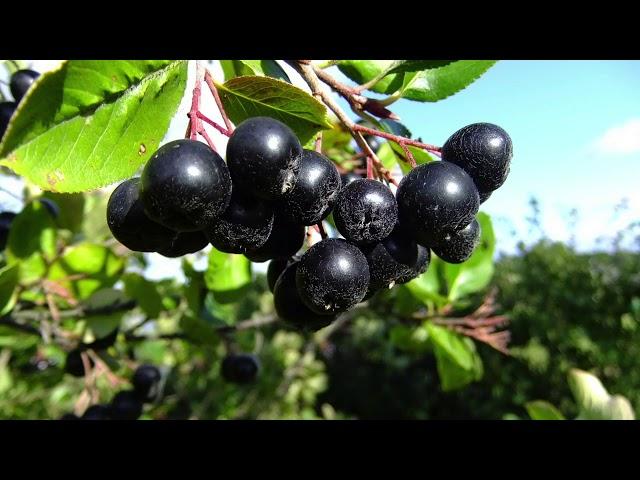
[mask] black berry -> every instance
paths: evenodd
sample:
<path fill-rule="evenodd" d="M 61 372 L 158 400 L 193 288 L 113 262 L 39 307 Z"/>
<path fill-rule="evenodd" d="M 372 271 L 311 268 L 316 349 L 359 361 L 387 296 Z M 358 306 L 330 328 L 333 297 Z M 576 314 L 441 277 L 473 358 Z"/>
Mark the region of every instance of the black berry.
<path fill-rule="evenodd" d="M 387 237 L 392 231 L 397 221 L 398 213 L 398 208 L 396 200 L 390 189 L 380 182 L 370 179 L 361 179 L 353 182 L 342 189 L 334 206 L 333 217 L 338 231 L 348 240 L 358 245 L 375 243 Z"/>
<path fill-rule="evenodd" d="M 284 219 L 279 215 L 275 215 L 272 230 L 266 242 L 260 248 L 246 253 L 245 256 L 253 262 L 263 262 L 274 258 L 289 257 L 298 252 L 303 246 L 305 235 L 305 229 L 303 225 L 292 223 Z"/>
<path fill-rule="evenodd" d="M 166 257 L 173 258 L 180 257 L 184 255 L 198 252 L 207 246 L 209 242 L 203 231 L 196 231 L 194 232 L 182 232 L 178 234 L 169 248 L 160 250 L 157 252 Z"/>
<path fill-rule="evenodd" d="M 19 70 L 13 73 L 10 80 L 10 90 L 15 102 L 19 102 L 24 96 L 34 82 L 40 75 L 38 72 L 28 69 L 22 69 L 24 70 Z"/>
<path fill-rule="evenodd" d="M 274 292 L 275 285 L 280 276 L 289 265 L 295 261 L 293 258 L 276 258 L 269 263 L 267 270 L 267 279 L 269 288 L 272 293 Z"/>
<path fill-rule="evenodd" d="M 160 383 L 162 377 L 159 369 L 152 365 L 140 365 L 133 374 L 132 381 L 134 391 L 138 399 L 144 402 L 151 402 L 158 396 Z"/>
<path fill-rule="evenodd" d="M 142 413 L 143 407 L 142 403 L 136 396 L 133 391 L 121 391 L 116 394 L 112 400 L 110 407 L 111 413 L 111 418 L 115 420 L 135 420 L 139 418 Z"/>
<path fill-rule="evenodd" d="M 109 406 L 103 405 L 92 405 L 85 411 L 81 418 L 83 420 L 111 420 L 111 410 Z"/>
<path fill-rule="evenodd" d="M 304 150 L 301 156 L 299 172 L 296 183 L 292 190 L 285 195 L 282 201 L 283 214 L 289 221 L 303 225 L 315 225 L 329 215 L 341 186 L 340 174 L 334 164 L 324 156 L 312 150 Z"/>
<path fill-rule="evenodd" d="M 431 253 L 430 249 L 418 244 L 418 255 L 416 263 L 413 269 L 405 274 L 402 275 L 396 279 L 396 284 L 403 284 L 408 282 L 416 278 L 422 274 L 426 272 L 430 264 L 431 257 Z"/>
<path fill-rule="evenodd" d="M 145 212 L 139 196 L 139 178 L 132 178 L 121 183 L 111 194 L 107 207 L 107 223 L 113 235 L 118 241 L 131 250 L 145 252 L 151 252 L 169 248 L 178 233 L 169 229 L 150 219 Z"/>
<path fill-rule="evenodd" d="M 80 417 L 79 417 L 73 413 L 66 413 L 61 416 L 59 420 L 80 420 Z"/>
<path fill-rule="evenodd" d="M 10 120 L 17 107 L 17 104 L 13 102 L 0 102 L 0 140 L 5 132 L 8 126 Z"/>
<path fill-rule="evenodd" d="M 362 300 L 366 294 L 369 282 L 369 271 L 366 256 L 355 246 L 342 239 L 328 238 L 312 246 L 302 257 L 298 266 L 296 276 L 296 284 L 302 300 L 314 313 L 330 315 L 343 312 L 354 306 Z"/>
<path fill-rule="evenodd" d="M 479 190 L 479 196 L 480 204 L 484 203 L 487 199 L 488 200 L 492 193 L 493 192 L 480 192 Z"/>
<path fill-rule="evenodd" d="M 417 166 L 407 175 L 401 181 L 396 194 L 397 199 L 400 222 L 414 237 L 418 243 L 429 247 L 433 240 L 447 231 L 454 231 L 465 226 L 472 221 L 479 208 L 479 199 L 478 192 L 471 178 L 464 170 L 452 163 L 441 161 L 437 161 Z"/>
<path fill-rule="evenodd" d="M 8 239 L 10 227 L 13 220 L 18 214 L 11 212 L 0 212 L 0 251 L 4 250 L 6 247 Z"/>
<path fill-rule="evenodd" d="M 420 263 L 419 246 L 411 236 L 397 224 L 391 235 L 375 245 L 365 250 L 369 267 L 370 277 L 369 292 L 389 287 L 400 279 L 408 278 L 416 275 L 419 269 L 423 267 Z"/>
<path fill-rule="evenodd" d="M 479 191 L 484 192 L 494 191 L 504 183 L 508 175 L 513 151 L 511 138 L 501 127 L 488 123 L 476 123 L 465 127 L 454 133 L 446 142 L 442 148 L 442 160 L 454 163 L 461 167 L 471 176 Z"/>
<path fill-rule="evenodd" d="M 244 354 L 232 354 L 227 356 L 223 359 L 221 372 L 224 379 L 230 383 L 245 384 L 254 381 L 257 375 L 259 368 L 259 364 L 257 359 L 254 355 Z"/>
<path fill-rule="evenodd" d="M 234 190 L 230 204 L 221 217 L 214 221 L 205 231 L 206 236 L 214 247 L 220 251 L 227 253 L 243 254 L 261 247 L 265 244 L 272 230 L 274 219 L 274 215 L 272 207 L 264 201 L 259 200 L 237 190 Z"/>
<path fill-rule="evenodd" d="M 229 139 L 227 147 L 227 160 L 231 174 L 233 178 L 234 185 L 258 197 L 268 200 L 274 200 L 281 197 L 293 189 L 299 169 L 300 157 L 302 153 L 302 146 L 292 130 L 280 121 L 267 117 L 252 117 L 242 122 L 235 130 Z"/>
<path fill-rule="evenodd" d="M 151 219 L 167 227 L 177 231 L 192 231 L 201 230 L 218 218 L 227 207 L 231 197 L 231 178 L 227 166 L 221 157 L 208 146 L 201 142 L 193 140 L 181 139 L 166 144 L 158 149 L 145 166 L 141 177 L 140 196 L 147 214 Z"/>
<path fill-rule="evenodd" d="M 347 172 L 349 173 L 341 174 L 341 179 L 342 187 L 344 187 L 349 184 L 356 180 L 358 180 L 364 178 L 360 175 L 352 172 Z"/>
<path fill-rule="evenodd" d="M 299 261 L 289 265 L 279 277 L 275 285 L 274 291 L 274 303 L 276 312 L 279 317 L 287 323 L 300 330 L 315 331 L 328 325 L 336 319 L 336 315 L 322 315 L 315 313 L 306 306 L 301 299 L 296 284 L 296 274 Z"/>
<path fill-rule="evenodd" d="M 480 239 L 481 229 L 480 225 L 475 218 L 471 223 L 464 228 L 460 230 L 449 233 L 447 233 L 431 247 L 434 253 L 445 262 L 455 264 L 461 263 L 467 260 L 472 254 Z"/>
<path fill-rule="evenodd" d="M 112 346 L 116 342 L 119 331 L 119 328 L 115 328 L 112 332 L 105 336 L 101 338 L 94 340 L 91 344 L 87 345 L 87 349 L 88 348 L 99 351 L 100 350 L 105 350 Z"/>
<path fill-rule="evenodd" d="M 81 354 L 82 350 L 76 349 L 68 353 L 67 356 L 65 366 L 65 372 L 73 376 L 77 377 L 81 377 L 85 375 L 85 369 Z M 91 357 L 87 356 L 90 369 L 94 367 L 94 362 Z"/>

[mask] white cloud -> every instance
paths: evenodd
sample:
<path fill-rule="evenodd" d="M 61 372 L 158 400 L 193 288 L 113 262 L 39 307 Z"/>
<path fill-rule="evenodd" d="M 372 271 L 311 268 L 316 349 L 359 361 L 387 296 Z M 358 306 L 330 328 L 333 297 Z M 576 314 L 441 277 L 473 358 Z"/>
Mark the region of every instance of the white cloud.
<path fill-rule="evenodd" d="M 595 142 L 596 149 L 606 153 L 625 154 L 640 152 L 640 118 L 633 118 L 622 124 L 610 128 L 600 137 Z"/>

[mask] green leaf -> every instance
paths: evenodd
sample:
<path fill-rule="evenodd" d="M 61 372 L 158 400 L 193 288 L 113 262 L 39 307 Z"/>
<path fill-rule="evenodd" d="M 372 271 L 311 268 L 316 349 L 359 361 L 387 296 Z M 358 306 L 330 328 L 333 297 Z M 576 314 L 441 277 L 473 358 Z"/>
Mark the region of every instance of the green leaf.
<path fill-rule="evenodd" d="M 0 164 L 8 167 L 45 190 L 61 192 L 79 192 L 104 186 L 131 176 L 154 153 L 163 137 L 184 93 L 187 76 L 187 62 L 162 60 L 111 61 L 73 60 L 65 62 L 56 70 L 42 74 L 20 104 L 0 145 Z"/>
<path fill-rule="evenodd" d="M 444 276 L 446 280 L 448 288 L 448 297 L 451 302 L 458 300 L 467 295 L 480 291 L 486 287 L 490 282 L 494 272 L 494 263 L 493 256 L 496 242 L 493 228 L 490 216 L 483 212 L 481 212 L 476 216 L 481 228 L 481 238 L 479 243 L 471 257 L 465 262 L 461 264 L 453 264 L 443 263 Z"/>
<path fill-rule="evenodd" d="M 131 298 L 136 300 L 138 304 L 148 317 L 153 318 L 157 317 L 163 309 L 162 298 L 159 292 L 156 284 L 135 273 L 128 273 L 122 277 L 125 287 L 125 293 Z"/>
<path fill-rule="evenodd" d="M 476 80 L 497 62 L 493 61 L 473 60 L 459 60 L 440 67 L 427 69 L 417 72 L 405 74 L 404 83 L 400 91 L 402 98 L 423 102 L 436 102 L 452 95 L 465 88 Z"/>
<path fill-rule="evenodd" d="M 423 304 L 428 305 L 428 302 L 434 302 L 438 307 L 442 307 L 448 303 L 448 299 L 440 294 L 441 287 L 438 275 L 438 264 L 443 262 L 432 254 L 430 265 L 426 272 L 404 285 L 412 294 L 415 298 L 423 302 Z"/>
<path fill-rule="evenodd" d="M 101 245 L 89 243 L 80 243 L 66 250 L 63 256 L 51 265 L 49 275 L 49 280 L 58 280 L 61 285 L 71 291 L 77 299 L 85 299 L 101 288 L 111 287 L 117 282 L 125 264 L 125 260 L 117 256 L 109 249 Z M 69 280 L 68 277 L 82 275 L 82 279 Z"/>
<path fill-rule="evenodd" d="M 35 254 L 42 255 L 49 260 L 55 258 L 56 248 L 56 231 L 54 222 L 48 211 L 41 202 L 35 201 L 28 204 L 17 216 L 13 221 L 9 234 L 8 245 L 11 255 L 16 258 L 22 259 L 26 259 Z"/>
<path fill-rule="evenodd" d="M 223 84 L 216 84 L 224 107 L 231 120 L 237 125 L 247 118 L 258 116 L 265 116 L 274 118 L 283 122 L 293 130 L 303 145 L 309 142 L 320 130 L 332 128 L 328 118 L 326 109 L 323 104 L 304 91 L 283 81 L 267 77 L 251 76 L 233 78 Z"/>
<path fill-rule="evenodd" d="M 0 269 L 0 316 L 4 315 L 12 310 L 15 305 L 17 298 L 15 290 L 18 283 L 19 273 L 19 265 L 9 265 L 11 266 L 6 266 Z"/>
<path fill-rule="evenodd" d="M 43 197 L 51 200 L 57 204 L 60 210 L 59 215 L 55 222 L 58 227 L 63 229 L 67 229 L 74 233 L 78 233 L 81 229 L 84 216 L 85 196 L 83 193 L 71 193 L 63 194 L 51 192 L 45 192 Z"/>
<path fill-rule="evenodd" d="M 429 163 L 437 160 L 431 154 L 419 148 L 411 146 L 407 146 L 408 149 L 412 154 L 417 165 L 420 165 L 425 163 Z M 408 161 L 404 161 L 400 158 L 407 158 L 405 153 L 401 146 L 394 142 L 387 142 L 398 157 L 399 157 L 398 162 L 404 175 L 409 173 L 413 168 Z"/>
<path fill-rule="evenodd" d="M 0 364 L 0 395 L 4 395 L 10 390 L 14 383 L 12 375 L 8 365 L 4 362 Z"/>
<path fill-rule="evenodd" d="M 568 374 L 569 386 L 575 398 L 579 411 L 577 419 L 598 420 L 631 420 L 635 419 L 635 415 L 629 401 L 624 397 L 617 395 L 611 396 L 597 377 L 585 371 L 577 369 L 571 369 Z"/>
<path fill-rule="evenodd" d="M 559 410 L 548 402 L 539 400 L 526 403 L 525 407 L 528 413 L 532 420 L 565 420 L 565 418 Z"/>
<path fill-rule="evenodd" d="M 341 60 L 338 64 L 339 71 L 358 84 L 362 84 L 372 80 L 377 77 L 382 75 L 396 64 L 394 60 Z M 370 90 L 378 93 L 391 94 L 395 92 L 402 87 L 404 76 L 403 72 L 396 74 L 388 74 L 374 85 Z"/>
<path fill-rule="evenodd" d="M 216 300 L 222 303 L 237 300 L 244 292 L 246 287 L 250 286 L 252 280 L 251 269 L 251 263 L 247 258 L 242 255 L 229 254 L 213 249 L 210 252 L 208 260 L 208 267 L 204 274 L 204 278 L 207 288 L 216 294 Z"/>
<path fill-rule="evenodd" d="M 431 351 L 432 347 L 428 340 L 429 336 L 428 330 L 422 325 L 415 327 L 411 327 L 404 325 L 395 325 L 390 332 L 390 339 L 391 343 L 401 350 L 414 353 L 423 353 Z"/>
<path fill-rule="evenodd" d="M 6 347 L 15 350 L 26 350 L 38 345 L 40 338 L 38 335 L 29 334 L 24 332 L 17 331 L 13 328 L 8 326 L 0 325 L 0 347 Z"/>
<path fill-rule="evenodd" d="M 291 83 L 290 79 L 283 68 L 274 60 L 238 60 L 251 72 L 246 75 L 267 76 Z"/>
<path fill-rule="evenodd" d="M 438 370 L 443 391 L 449 391 L 458 389 L 474 381 L 480 380 L 483 375 L 482 361 L 476 351 L 474 342 L 468 338 L 460 336 L 456 333 L 446 328 L 429 322 L 426 327 L 434 347 Z"/>
<path fill-rule="evenodd" d="M 190 315 L 184 315 L 180 321 L 180 327 L 186 336 L 193 342 L 198 344 L 215 345 L 218 341 L 218 335 L 213 327 L 201 318 Z"/>

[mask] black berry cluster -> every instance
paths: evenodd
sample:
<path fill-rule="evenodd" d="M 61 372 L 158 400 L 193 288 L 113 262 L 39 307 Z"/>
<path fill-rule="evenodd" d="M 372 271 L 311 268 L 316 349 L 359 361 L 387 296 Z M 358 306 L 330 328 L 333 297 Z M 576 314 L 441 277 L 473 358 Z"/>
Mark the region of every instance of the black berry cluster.
<path fill-rule="evenodd" d="M 6 130 L 10 120 L 16 109 L 19 103 L 34 82 L 40 75 L 38 72 L 28 69 L 23 69 L 13 73 L 10 79 L 10 90 L 14 100 L 13 102 L 9 101 L 0 102 L 0 140 L 6 131 Z"/>
<path fill-rule="evenodd" d="M 268 279 L 277 315 L 296 328 L 316 330 L 330 324 L 337 316 L 384 288 L 409 281 L 428 270 L 432 251 L 446 262 L 461 263 L 470 257 L 479 239 L 480 227 L 475 218 L 481 202 L 506 180 L 512 153 L 511 140 L 501 128 L 490 124 L 470 125 L 453 134 L 443 147 L 441 161 L 420 165 L 403 178 L 395 195 L 384 183 L 348 174 L 341 176 L 333 163 L 320 153 L 304 149 L 291 129 L 277 120 L 265 117 L 255 117 L 242 122 L 229 138 L 225 161 L 207 145 L 193 140 L 177 140 L 164 145 L 151 158 L 140 177 L 125 181 L 113 193 L 108 203 L 107 220 L 113 235 L 129 249 L 178 256 L 197 251 L 210 242 L 219 251 L 243 255 L 255 262 L 272 261 L 268 268 Z M 325 238 L 298 256 L 305 239 L 305 227 L 318 224 L 332 212 L 336 228 L 343 238 Z M 240 381 L 231 367 L 223 367 L 224 376 L 231 381 Z"/>
<path fill-rule="evenodd" d="M 142 415 L 144 404 L 153 402 L 159 397 L 160 393 L 162 375 L 159 369 L 152 365 L 141 365 L 135 371 L 132 378 L 133 389 L 120 391 L 114 396 L 109 404 L 96 404 L 87 408 L 81 417 L 79 417 L 72 413 L 68 413 L 62 416 L 60 420 L 136 420 Z"/>

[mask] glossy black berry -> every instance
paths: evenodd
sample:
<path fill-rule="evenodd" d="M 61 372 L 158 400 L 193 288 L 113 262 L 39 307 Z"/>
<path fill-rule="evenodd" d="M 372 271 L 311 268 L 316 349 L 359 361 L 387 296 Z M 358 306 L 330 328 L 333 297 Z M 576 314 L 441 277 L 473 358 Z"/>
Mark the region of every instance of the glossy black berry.
<path fill-rule="evenodd" d="M 151 402 L 159 395 L 160 382 L 162 377 L 159 369 L 152 365 L 140 365 L 133 374 L 132 381 L 134 392 L 138 399 L 144 402 Z"/>
<path fill-rule="evenodd" d="M 226 253 L 243 254 L 259 248 L 265 244 L 272 230 L 274 219 L 273 208 L 265 202 L 247 195 L 235 189 L 230 204 L 221 217 L 214 221 L 205 231 L 206 236 L 215 248 Z"/>
<path fill-rule="evenodd" d="M 142 403 L 136 396 L 133 391 L 121 391 L 116 394 L 112 400 L 110 407 L 111 413 L 111 418 L 115 420 L 135 420 L 139 418 L 142 413 L 143 407 Z"/>
<path fill-rule="evenodd" d="M 480 192 L 479 190 L 479 196 L 480 204 L 484 203 L 487 199 L 488 200 L 492 193 L 491 191 L 487 192 Z"/>
<path fill-rule="evenodd" d="M 454 133 L 446 142 L 442 148 L 442 160 L 454 163 L 461 167 L 471 176 L 479 191 L 486 192 L 494 191 L 504 183 L 508 175 L 513 151 L 511 138 L 501 127 L 488 123 L 477 123 L 466 126 Z"/>
<path fill-rule="evenodd" d="M 172 245 L 168 248 L 160 250 L 157 252 L 166 257 L 174 258 L 189 254 L 198 252 L 207 246 L 209 242 L 203 231 L 197 231 L 193 232 L 180 232 L 173 241 Z"/>
<path fill-rule="evenodd" d="M 361 175 L 357 174 L 353 172 L 347 172 L 349 173 L 341 174 L 341 179 L 342 187 L 344 187 L 349 184 L 356 180 L 362 179 L 364 177 Z"/>
<path fill-rule="evenodd" d="M 232 354 L 227 356 L 223 359 L 221 371 L 222 376 L 227 382 L 241 384 L 249 383 L 255 380 L 259 369 L 259 363 L 257 359 L 254 355 L 244 354 Z"/>
<path fill-rule="evenodd" d="M 448 231 L 454 231 L 467 225 L 472 221 L 479 208 L 479 199 L 478 192 L 471 178 L 463 169 L 452 163 L 439 161 L 418 165 L 407 175 L 401 181 L 396 194 L 400 222 L 414 237 L 419 244 L 428 247 L 439 236 Z"/>
<path fill-rule="evenodd" d="M 342 239 L 330 238 L 321 241 L 310 248 L 302 257 L 298 266 L 296 276 L 296 284 L 301 298 L 305 305 L 316 313 L 330 315 L 343 312 L 354 306 L 362 300 L 366 294 L 369 282 L 369 270 L 366 258 L 362 252 L 355 246 Z"/>
<path fill-rule="evenodd" d="M 358 245 L 372 244 L 385 238 L 391 233 L 398 219 L 398 208 L 396 200 L 390 189 L 380 182 L 370 179 L 361 179 L 353 182 L 342 189 L 334 206 L 333 217 L 338 231 L 348 240 Z"/>
<path fill-rule="evenodd" d="M 430 249 L 418 244 L 418 255 L 416 263 L 414 267 L 411 271 L 407 272 L 396 279 L 396 284 L 403 284 L 408 282 L 416 278 L 422 274 L 426 272 L 430 264 L 431 257 L 431 253 Z"/>
<path fill-rule="evenodd" d="M 140 196 L 147 214 L 151 219 L 171 229 L 182 232 L 201 230 L 218 218 L 227 207 L 231 197 L 231 178 L 227 166 L 221 157 L 208 146 L 202 142 L 186 139 L 180 139 L 166 144 L 158 149 L 145 166 L 141 177 Z"/>
<path fill-rule="evenodd" d="M 446 234 L 431 247 L 434 253 L 445 262 L 455 264 L 461 263 L 469 259 L 480 240 L 481 228 L 478 221 L 475 218 L 471 223 L 461 230 Z"/>
<path fill-rule="evenodd" d="M 22 69 L 24 70 L 19 70 L 13 73 L 10 80 L 10 90 L 15 102 L 19 102 L 23 98 L 34 82 L 40 75 L 38 72 L 28 69 Z"/>
<path fill-rule="evenodd" d="M 267 279 L 269 288 L 272 293 L 274 292 L 275 285 L 277 281 L 280 276 L 289 265 L 295 261 L 293 258 L 276 258 L 269 263 L 267 270 Z"/>
<path fill-rule="evenodd" d="M 364 250 L 369 266 L 370 278 L 369 291 L 374 291 L 390 287 L 400 279 L 404 279 L 416 275 L 419 269 L 423 267 L 420 263 L 419 248 L 423 248 L 417 244 L 411 235 L 396 225 L 391 235 L 372 247 Z"/>
<path fill-rule="evenodd" d="M 118 241 L 131 250 L 145 252 L 152 252 L 167 248 L 171 245 L 177 234 L 175 231 L 169 229 L 150 219 L 145 212 L 139 196 L 140 178 L 132 178 L 121 183 L 111 194 L 107 207 L 107 223 L 113 235 Z"/>
<path fill-rule="evenodd" d="M 81 377 L 85 375 L 85 371 L 84 364 L 82 360 L 81 351 L 80 349 L 71 350 L 67 355 L 65 366 L 64 368 L 66 373 L 76 377 Z M 87 356 L 89 367 L 93 369 L 94 362 L 91 357 Z"/>
<path fill-rule="evenodd" d="M 266 242 L 259 248 L 245 254 L 246 257 L 253 262 L 263 262 L 272 259 L 292 256 L 302 248 L 305 237 L 305 230 L 304 226 L 284 220 L 281 215 L 276 214 L 274 218 L 273 226 L 270 234 Z"/>
<path fill-rule="evenodd" d="M 81 418 L 83 420 L 111 420 L 111 407 L 104 405 L 98 405 L 91 405 L 84 413 Z"/>
<path fill-rule="evenodd" d="M 8 126 L 10 120 L 18 105 L 14 102 L 0 102 L 0 140 L 5 132 Z"/>
<path fill-rule="evenodd" d="M 312 150 L 305 149 L 301 155 L 299 172 L 294 188 L 283 197 L 281 205 L 283 214 L 289 221 L 307 226 L 316 224 L 329 215 L 341 187 L 340 175 L 334 164 L 326 157 Z"/>
<path fill-rule="evenodd" d="M 0 212 L 0 251 L 4 250 L 6 247 L 8 239 L 10 227 L 13 220 L 18 214 L 11 212 Z"/>
<path fill-rule="evenodd" d="M 336 315 L 322 315 L 315 313 L 306 306 L 301 300 L 296 283 L 296 274 L 299 262 L 295 262 L 287 267 L 279 277 L 275 285 L 274 291 L 274 304 L 277 315 L 284 321 L 298 330 L 315 331 L 328 325 L 336 319 Z"/>
<path fill-rule="evenodd" d="M 302 148 L 298 139 L 292 130 L 280 121 L 267 117 L 252 117 L 242 122 L 235 130 L 229 139 L 227 147 L 226 156 L 234 185 L 258 197 L 268 200 L 274 200 L 281 197 L 293 189 L 299 169 L 299 165 Z"/>

